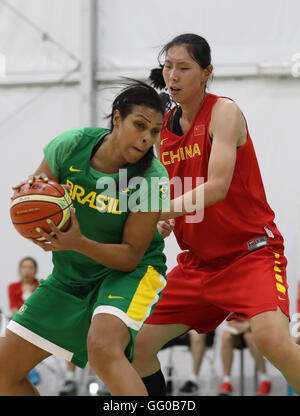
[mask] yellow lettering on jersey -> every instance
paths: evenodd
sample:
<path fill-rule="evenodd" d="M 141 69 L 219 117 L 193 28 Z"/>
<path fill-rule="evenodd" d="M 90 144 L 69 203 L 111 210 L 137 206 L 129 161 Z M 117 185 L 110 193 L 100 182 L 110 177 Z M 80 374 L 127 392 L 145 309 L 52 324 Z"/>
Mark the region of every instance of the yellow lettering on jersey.
<path fill-rule="evenodd" d="M 122 214 L 122 211 L 118 211 L 119 199 L 112 198 L 106 195 L 98 194 L 98 196 L 96 192 L 92 191 L 87 194 L 84 188 L 78 185 L 73 184 L 72 181 L 68 180 L 67 179 L 66 184 L 71 187 L 69 193 L 72 200 L 77 199 L 78 202 L 83 205 L 88 204 L 90 208 L 98 210 L 100 212 L 106 212 L 119 215 Z"/>
<path fill-rule="evenodd" d="M 178 150 L 180 150 L 181 158 L 181 160 L 185 160 L 185 157 L 184 152 L 182 147 Z"/>
<path fill-rule="evenodd" d="M 192 158 L 193 156 L 193 152 L 191 144 L 189 147 L 185 146 L 184 148 L 185 150 L 186 158 L 189 158 L 187 157 Z"/>
<path fill-rule="evenodd" d="M 105 195 L 99 194 L 101 195 L 98 195 L 96 199 L 97 203 L 97 210 L 101 212 L 106 211 L 107 207 L 105 203 L 103 202 L 108 200 L 108 197 Z"/>
<path fill-rule="evenodd" d="M 189 158 L 193 158 L 197 156 L 201 156 L 201 151 L 200 151 L 198 143 L 194 143 L 193 145 L 186 146 L 178 148 L 176 152 L 171 151 L 169 152 L 163 152 L 162 155 L 162 163 L 165 165 L 174 164 L 175 162 L 179 162 L 183 160 L 187 160 Z"/>
<path fill-rule="evenodd" d="M 112 209 L 114 205 L 115 201 L 115 199 L 113 198 L 108 198 L 109 203 L 108 201 L 108 203 L 107 212 L 110 213 L 112 212 Z"/>
<path fill-rule="evenodd" d="M 113 214 L 122 214 L 122 211 L 118 211 L 117 209 L 119 204 L 119 200 L 117 199 L 116 198 L 112 211 Z"/>
<path fill-rule="evenodd" d="M 76 200 L 80 203 L 82 203 L 81 198 L 81 197 L 85 195 L 85 189 L 82 187 L 78 185 L 75 185 L 73 192 L 72 198 L 74 201 L 76 197 L 78 199 Z"/>
<path fill-rule="evenodd" d="M 162 155 L 162 161 L 164 165 L 169 165 L 170 163 L 170 161 L 166 161 L 165 158 L 166 155 L 169 155 L 169 152 L 163 152 Z"/>
<path fill-rule="evenodd" d="M 180 161 L 180 149 L 178 149 L 176 154 L 173 154 L 173 151 L 170 151 L 170 153 L 171 163 L 174 164 L 175 159 L 179 159 L 177 160 Z"/>
<path fill-rule="evenodd" d="M 72 193 L 74 185 L 71 181 L 67 179 L 66 183 L 69 187 L 70 185 L 70 189 L 69 192 L 71 199 L 72 197 Z"/>
<path fill-rule="evenodd" d="M 200 157 L 201 153 L 197 142 L 196 144 L 195 142 L 193 150 L 193 156 L 191 157 L 195 157 L 195 156 L 197 153 Z"/>
<path fill-rule="evenodd" d="M 92 191 L 83 198 L 81 199 L 81 203 L 84 204 L 88 202 L 90 207 L 94 209 L 97 209 L 97 206 L 95 204 L 95 200 L 97 195 L 96 192 L 94 192 Z"/>

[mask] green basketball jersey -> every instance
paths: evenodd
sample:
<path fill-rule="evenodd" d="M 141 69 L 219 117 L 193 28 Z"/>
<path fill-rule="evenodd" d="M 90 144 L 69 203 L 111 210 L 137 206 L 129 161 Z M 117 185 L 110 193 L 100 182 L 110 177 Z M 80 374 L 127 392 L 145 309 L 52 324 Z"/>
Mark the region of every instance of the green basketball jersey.
<path fill-rule="evenodd" d="M 127 218 L 131 211 L 156 211 L 170 207 L 169 181 L 167 171 L 155 156 L 151 165 L 143 174 L 143 178 L 137 178 L 133 175 L 138 172 L 140 162 L 129 164 L 116 174 L 106 174 L 93 169 L 90 164 L 91 155 L 95 145 L 111 131 L 101 128 L 76 128 L 67 131 L 52 140 L 44 149 L 45 158 L 53 174 L 58 177 L 61 184 L 68 184 L 71 188 L 70 193 L 75 209 L 81 232 L 87 238 L 103 243 L 117 244 L 122 242 L 123 229 Z M 101 278 L 110 275 L 113 270 L 98 263 L 92 259 L 75 251 L 64 251 L 52 252 L 54 268 L 51 275 L 63 283 L 78 286 L 92 285 Z M 145 253 L 140 266 L 151 265 L 162 274 L 166 272 L 165 257 L 163 253 L 164 243 L 157 229 L 150 245 Z M 133 178 L 128 182 L 128 178 Z"/>

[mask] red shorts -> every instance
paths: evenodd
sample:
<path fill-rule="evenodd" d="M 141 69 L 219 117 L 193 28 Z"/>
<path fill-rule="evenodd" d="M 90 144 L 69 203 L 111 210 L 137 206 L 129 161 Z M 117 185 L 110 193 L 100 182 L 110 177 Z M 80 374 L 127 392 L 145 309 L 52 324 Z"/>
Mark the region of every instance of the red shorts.
<path fill-rule="evenodd" d="M 248 319 L 258 314 L 266 311 L 275 310 L 279 307 L 285 315 L 289 318 L 289 308 L 288 287 L 286 279 L 286 267 L 287 261 L 283 253 L 283 246 L 280 248 L 276 247 L 276 251 L 269 245 L 258 250 L 249 252 L 233 261 L 220 261 L 216 264 L 209 263 L 205 264 L 189 252 L 180 253 L 177 258 L 178 264 L 167 276 L 168 282 L 160 300 L 151 316 L 145 323 L 150 324 L 185 324 L 200 333 L 212 332 L 224 319 Z"/>

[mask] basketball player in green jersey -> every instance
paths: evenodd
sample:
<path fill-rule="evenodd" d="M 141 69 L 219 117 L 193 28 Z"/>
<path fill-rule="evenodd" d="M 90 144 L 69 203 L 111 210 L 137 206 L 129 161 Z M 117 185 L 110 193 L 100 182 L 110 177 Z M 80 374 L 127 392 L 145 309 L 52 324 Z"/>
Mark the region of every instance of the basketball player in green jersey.
<path fill-rule="evenodd" d="M 29 182 L 36 178 L 51 179 L 67 185 L 75 208 L 72 214 L 72 224 L 67 232 L 60 232 L 52 222 L 48 220 L 54 235 L 38 230 L 47 241 L 35 243 L 46 251 L 53 251 L 53 271 L 28 299 L 8 325 L 5 337 L 0 339 L 0 395 L 37 395 L 38 391 L 26 377 L 27 372 L 52 353 L 83 368 L 88 362 L 108 388 L 112 395 L 148 395 L 143 383 L 130 363 L 133 359 L 135 338 L 143 323 L 151 314 L 166 284 L 165 274 L 166 270 L 163 241 L 156 227 L 161 211 L 170 205 L 168 176 L 165 169 L 153 154 L 153 145 L 158 139 L 162 125 L 164 110 L 160 97 L 153 88 L 143 83 L 132 82 L 122 91 L 112 104 L 111 129 L 95 128 L 78 128 L 65 132 L 50 142 L 44 149 L 45 157 L 34 175 L 29 176 Z"/>

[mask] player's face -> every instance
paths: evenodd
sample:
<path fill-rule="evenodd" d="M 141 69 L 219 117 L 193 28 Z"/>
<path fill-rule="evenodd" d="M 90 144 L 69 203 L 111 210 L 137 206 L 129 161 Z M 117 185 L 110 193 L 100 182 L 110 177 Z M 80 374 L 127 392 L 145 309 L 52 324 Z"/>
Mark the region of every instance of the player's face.
<path fill-rule="evenodd" d="M 197 62 L 193 59 L 184 45 L 177 45 L 168 50 L 163 70 L 163 74 L 166 85 L 170 93 L 175 101 L 181 104 L 194 100 L 196 96 L 203 94 L 206 82 L 210 75 L 210 70 L 207 69 L 203 70 Z"/>
<path fill-rule="evenodd" d="M 144 106 L 135 105 L 129 115 L 124 119 L 119 118 L 117 122 L 118 134 L 120 146 L 120 151 L 123 158 L 129 163 L 137 163 L 159 139 L 161 129 L 163 122 L 163 115 L 151 108 Z"/>
<path fill-rule="evenodd" d="M 33 279 L 35 278 L 36 270 L 34 263 L 30 260 L 24 260 L 20 266 L 19 270 L 21 278 L 24 279 L 28 280 Z"/>

